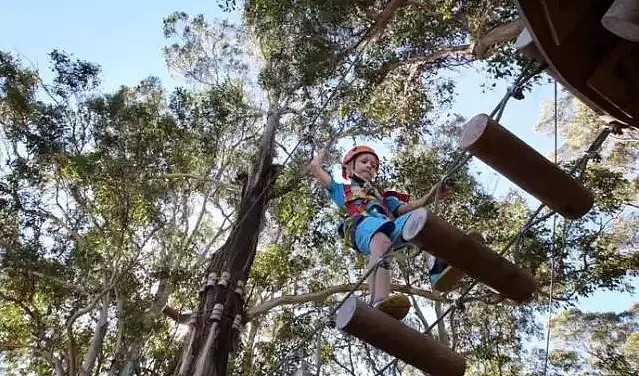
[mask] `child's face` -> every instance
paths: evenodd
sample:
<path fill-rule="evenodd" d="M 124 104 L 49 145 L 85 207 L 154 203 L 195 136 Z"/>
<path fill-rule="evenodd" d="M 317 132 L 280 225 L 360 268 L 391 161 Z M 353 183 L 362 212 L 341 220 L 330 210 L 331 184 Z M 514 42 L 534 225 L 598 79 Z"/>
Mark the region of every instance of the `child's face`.
<path fill-rule="evenodd" d="M 358 176 L 363 179 L 371 181 L 376 177 L 378 166 L 378 161 L 376 157 L 372 154 L 368 153 L 364 153 L 357 156 L 353 163 L 353 172 Z"/>

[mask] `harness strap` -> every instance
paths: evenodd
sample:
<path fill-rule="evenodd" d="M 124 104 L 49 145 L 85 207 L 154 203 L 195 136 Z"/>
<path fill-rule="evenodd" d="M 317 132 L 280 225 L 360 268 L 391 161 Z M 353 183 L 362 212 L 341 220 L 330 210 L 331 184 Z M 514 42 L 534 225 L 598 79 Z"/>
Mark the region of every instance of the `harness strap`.
<path fill-rule="evenodd" d="M 366 202 L 363 200 L 357 203 L 357 199 L 353 197 L 352 189 L 350 184 L 344 184 L 345 201 L 345 205 L 347 209 L 349 216 L 353 217 L 359 214 L 362 214 L 366 212 Z"/>
<path fill-rule="evenodd" d="M 346 248 L 352 248 L 359 251 L 355 241 L 355 232 L 357 225 L 367 216 L 364 214 L 355 214 L 357 215 L 346 217 L 345 219 L 340 225 L 338 229 L 339 233 L 342 237 Z"/>
<path fill-rule="evenodd" d="M 345 201 L 345 205 L 350 216 L 353 216 L 357 214 L 361 214 L 366 212 L 368 200 L 364 197 L 354 197 L 351 184 L 344 184 Z M 373 186 L 372 188 L 375 196 L 380 202 L 380 206 L 386 216 L 394 219 L 394 214 L 390 211 L 387 199 L 388 196 L 394 196 L 400 198 L 401 194 L 397 192 L 391 191 L 380 194 L 378 190 Z M 352 178 L 363 186 L 366 182 L 356 176 Z"/>
<path fill-rule="evenodd" d="M 359 196 L 355 198 L 351 184 L 344 184 L 345 205 L 348 215 L 339 227 L 338 232 L 343 239 L 345 248 L 352 248 L 359 252 L 355 240 L 355 231 L 358 224 L 369 214 L 367 210 L 367 204 L 371 201 L 372 197 Z M 378 190 L 373 187 L 376 197 L 380 203 L 378 206 L 388 218 L 395 219 L 394 213 L 390 211 L 387 199 L 389 197 L 395 197 L 404 202 L 409 202 L 409 195 L 394 191 L 386 191 L 380 194 Z M 363 185 L 364 181 L 356 177 L 354 180 Z"/>

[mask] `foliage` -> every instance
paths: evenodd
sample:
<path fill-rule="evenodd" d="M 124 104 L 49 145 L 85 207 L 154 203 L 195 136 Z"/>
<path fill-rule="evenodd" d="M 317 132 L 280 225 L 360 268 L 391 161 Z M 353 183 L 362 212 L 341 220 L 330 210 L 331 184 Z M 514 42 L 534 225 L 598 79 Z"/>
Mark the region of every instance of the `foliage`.
<path fill-rule="evenodd" d="M 166 362 L 167 355 L 175 353 L 177 346 L 171 338 L 175 329 L 162 319 L 161 310 L 171 294 L 172 300 L 190 305 L 188 294 L 198 277 L 198 254 L 208 253 L 228 228 L 228 221 L 220 221 L 220 213 L 232 212 L 240 187 L 232 183 L 252 145 L 253 129 L 241 88 L 229 81 L 196 93 L 181 89 L 167 95 L 155 78 L 148 78 L 135 87 L 123 87 L 113 94 L 98 94 L 99 67 L 55 50 L 51 55 L 55 77 L 51 85 L 41 82 L 37 72 L 23 68 L 15 57 L 3 52 L 0 56 L 2 91 L 0 97 L 1 121 L 6 154 L 1 176 L 2 266 L 0 295 L 5 313 L 0 320 L 2 348 L 13 350 L 4 362 L 41 374 L 63 371 L 73 375 L 91 356 L 90 346 L 99 343 L 101 349 L 93 361 L 96 371 L 117 373 L 126 367 L 155 367 L 170 370 L 176 360 Z M 108 326 L 103 341 L 93 341 L 99 318 L 106 318 Z M 109 308 L 104 313 L 98 308 L 104 304 Z"/>
<path fill-rule="evenodd" d="M 637 334 L 639 322 L 637 318 L 637 305 L 635 304 L 626 311 L 619 313 L 606 312 L 598 313 L 583 312 L 577 309 L 571 309 L 564 312 L 553 320 L 552 325 L 555 334 L 559 341 L 557 350 L 554 350 L 550 358 L 552 367 L 557 371 L 568 372 L 579 375 L 633 375 L 639 372 L 639 351 L 637 339 Z"/>
<path fill-rule="evenodd" d="M 219 259 L 231 228 L 240 227 L 239 211 L 264 152 L 282 162 L 261 223 L 250 230 L 259 233 L 257 252 L 251 254 L 245 309 L 246 329 L 238 336 L 227 373 L 249 375 L 292 373 L 300 362 L 321 360 L 324 374 L 374 373 L 394 359 L 327 326 L 327 316 L 364 272 L 354 253 L 334 235 L 341 218 L 321 189 L 311 181 L 306 170 L 309 155 L 333 134 L 356 141 L 384 140 L 390 148 L 378 184 L 405 191 L 416 197 L 428 191 L 460 156 L 455 140 L 463 118 L 435 121 L 451 102 L 455 85 L 440 74 L 481 57 L 492 76 L 506 79 L 520 63 L 506 42 L 475 56 L 473 46 L 488 30 L 517 18 L 510 1 L 434 1 L 427 7 L 415 1 L 258 1 L 242 2 L 246 27 L 209 23 L 202 17 L 178 12 L 166 17 L 163 30 L 170 43 L 164 51 L 169 66 L 197 85 L 195 90 L 179 88 L 168 94 L 154 77 L 109 94 L 99 93 L 100 67 L 55 50 L 51 55 L 55 79 L 48 84 L 9 53 L 0 53 L 0 122 L 4 144 L 0 191 L 0 312 L 0 350 L 9 373 L 76 374 L 84 367 L 96 373 L 172 374 L 179 367 L 186 328 L 162 316 L 165 304 L 183 313 L 199 308 L 198 284 L 206 273 L 204 261 Z M 525 232 L 521 245 L 504 253 L 531 271 L 539 283 L 539 294 L 527 305 L 515 306 L 480 284 L 464 300 L 465 311 L 449 316 L 435 336 L 466 356 L 470 375 L 539 374 L 541 367 L 527 364 L 541 356 L 527 344 L 543 335 L 536 316 L 545 311 L 552 282 L 555 308 L 567 307 L 599 290 L 630 291 L 629 279 L 639 268 L 636 246 L 636 153 L 625 140 L 606 145 L 601 163 L 591 163 L 583 176 L 585 184 L 596 194 L 596 208 L 577 221 L 542 222 Z M 554 321 L 566 342 L 590 345 L 581 353 L 557 349 L 550 358 L 555 372 L 624 372 L 637 369 L 636 308 L 621 315 L 599 315 L 570 310 Z M 455 172 L 455 196 L 450 202 L 433 207 L 441 217 L 465 231 L 481 231 L 493 250 L 503 250 L 532 213 L 518 192 L 496 199 L 465 165 Z M 437 298 L 446 308 L 460 292 L 441 297 L 429 291 L 425 253 L 395 263 L 392 283 L 420 289 L 407 324 L 424 331 L 431 323 L 426 314 Z M 559 119 L 565 141 L 562 166 L 568 169 L 602 125 L 578 105 Z M 276 121 L 276 150 L 259 145 L 267 117 Z M 387 374 L 415 374 L 415 370 L 401 362 Z M 610 346 L 604 342 L 603 333 L 619 333 Z M 236 2 L 226 1 L 221 7 L 234 7 Z M 355 292 L 366 299 L 366 289 Z"/>

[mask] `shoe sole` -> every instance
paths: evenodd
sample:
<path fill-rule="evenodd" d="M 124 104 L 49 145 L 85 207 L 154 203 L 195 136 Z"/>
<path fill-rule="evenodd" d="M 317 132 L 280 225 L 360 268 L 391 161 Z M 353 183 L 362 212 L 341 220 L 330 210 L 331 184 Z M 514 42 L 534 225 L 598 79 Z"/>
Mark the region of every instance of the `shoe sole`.
<path fill-rule="evenodd" d="M 464 273 L 460 270 L 455 268 L 450 267 L 444 271 L 433 285 L 433 289 L 442 292 L 448 292 L 452 290 L 459 281 Z"/>
<path fill-rule="evenodd" d="M 465 273 L 459 269 L 452 267 L 448 267 L 450 268 L 445 269 L 437 280 L 433 285 L 433 289 L 442 292 L 449 292 L 454 288 L 461 278 Z M 480 232 L 472 231 L 467 234 L 472 240 L 482 244 L 484 244 L 485 240 Z M 492 291 L 493 289 L 489 287 Z"/>
<path fill-rule="evenodd" d="M 412 305 L 409 300 L 407 296 L 403 295 L 395 295 L 385 299 L 377 308 L 382 312 L 398 320 L 402 320 L 408 313 Z"/>

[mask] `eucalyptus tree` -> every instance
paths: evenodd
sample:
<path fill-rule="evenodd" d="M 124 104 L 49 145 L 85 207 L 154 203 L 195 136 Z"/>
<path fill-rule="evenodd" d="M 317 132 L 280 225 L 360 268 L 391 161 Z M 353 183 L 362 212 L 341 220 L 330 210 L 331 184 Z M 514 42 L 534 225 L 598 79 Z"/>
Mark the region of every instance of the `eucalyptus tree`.
<path fill-rule="evenodd" d="M 180 292 L 200 278 L 201 258 L 221 244 L 220 237 L 229 226 L 227 201 L 234 201 L 242 189 L 234 169 L 246 156 L 238 145 L 253 140 L 252 126 L 255 115 L 247 112 L 242 93 L 232 82 L 213 85 L 197 94 L 180 88 L 168 95 L 155 78 L 144 79 L 136 87 L 123 87 L 112 94 L 99 93 L 100 70 L 97 65 L 72 58 L 56 50 L 51 55 L 54 82 L 44 83 L 37 71 L 24 66 L 14 55 L 0 53 L 0 122 L 2 133 L 1 217 L 3 234 L 0 245 L 2 269 L 0 342 L 6 374 L 34 373 L 64 375 L 99 374 L 126 375 L 146 369 L 159 373 L 172 373 L 179 348 L 172 339 L 175 335 L 161 313 L 170 296 L 174 306 L 188 305 L 193 297 Z"/>
<path fill-rule="evenodd" d="M 569 373 L 577 375 L 632 375 L 639 372 L 639 352 L 637 310 L 636 303 L 621 313 L 605 312 L 598 313 L 584 312 L 575 308 L 566 311 L 552 320 L 552 326 L 557 339 L 555 347 L 550 354 L 548 367 L 550 371 L 548 374 L 562 374 Z"/>

